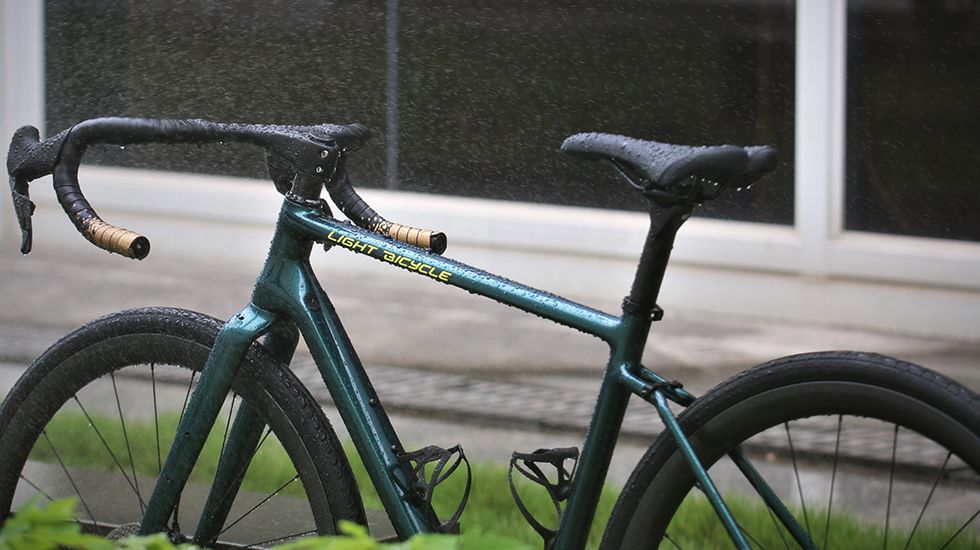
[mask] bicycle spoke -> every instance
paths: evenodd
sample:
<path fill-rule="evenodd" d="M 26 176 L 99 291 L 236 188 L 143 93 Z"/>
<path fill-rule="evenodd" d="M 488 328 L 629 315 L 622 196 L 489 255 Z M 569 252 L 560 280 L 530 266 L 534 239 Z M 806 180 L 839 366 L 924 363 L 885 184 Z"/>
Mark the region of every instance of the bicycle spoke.
<path fill-rule="evenodd" d="M 224 528 L 218 535 L 219 536 L 230 529 L 258 508 L 270 500 L 289 485 L 299 478 L 298 473 L 288 481 L 243 514 L 233 522 Z"/>
<path fill-rule="evenodd" d="M 257 548 L 272 543 L 280 543 L 283 541 L 287 541 L 291 539 L 308 536 L 316 535 L 317 531 L 315 529 L 283 536 L 258 542 L 251 543 L 245 546 L 245 548 Z"/>
<path fill-rule="evenodd" d="M 233 416 L 235 405 L 235 401 L 238 395 L 233 393 L 232 395 L 232 399 L 230 403 L 229 413 L 225 428 L 221 446 L 220 449 L 219 456 L 223 456 L 225 447 Z"/>
<path fill-rule="evenodd" d="M 21 473 L 19 476 L 21 480 L 22 480 L 34 489 L 49 501 L 53 503 L 55 499 L 37 485 L 31 481 Z M 81 520 L 74 516 L 73 515 L 73 519 L 77 524 L 82 524 Z"/>
<path fill-rule="evenodd" d="M 898 432 L 899 426 L 895 424 L 893 435 L 893 445 L 890 464 L 889 482 L 886 509 L 886 520 L 884 534 L 883 550 L 887 550 L 890 519 L 890 514 L 896 461 Z"/>
<path fill-rule="evenodd" d="M 807 534 L 812 537 L 812 531 L 811 531 L 803 493 L 802 486 L 799 475 L 799 471 L 796 459 L 795 451 L 788 422 L 784 422 L 784 426 L 788 442 L 797 486 L 800 498 L 801 506 L 803 512 Z"/>
<path fill-rule="evenodd" d="M 93 419 L 77 397 L 76 394 L 73 398 L 78 406 L 82 411 L 88 422 L 97 435 L 104 447 L 123 476 L 127 483 L 137 496 L 143 505 L 144 504 L 136 487 L 125 471 L 125 469 L 112 450 Z"/>
<path fill-rule="evenodd" d="M 780 537 L 786 549 L 789 550 L 790 548 L 784 532 L 784 528 L 780 529 L 780 524 L 777 519 L 771 508 L 767 504 L 766 509 L 774 526 L 777 533 Z"/>
<path fill-rule="evenodd" d="M 179 521 L 179 514 L 180 502 L 183 496 L 182 493 L 178 498 L 174 511 L 172 515 L 172 520 L 170 530 L 173 532 L 181 532 Z"/>
<path fill-rule="evenodd" d="M 745 477 L 765 503 L 771 518 L 775 516 L 783 527 L 794 539 L 801 548 L 817 548 L 810 539 L 809 533 L 803 533 L 803 528 L 789 510 L 778 497 L 770 486 L 747 458 L 742 454 L 740 446 L 729 451 L 728 456 Z M 776 529 L 782 536 L 782 531 Z"/>
<path fill-rule="evenodd" d="M 828 548 L 827 544 L 831 519 L 833 498 L 839 454 L 840 443 L 843 415 L 838 415 L 838 421 L 834 454 L 830 487 L 830 492 L 828 500 L 827 514 L 825 526 L 825 532 L 823 540 L 822 548 Z"/>
<path fill-rule="evenodd" d="M 744 528 L 744 526 L 736 522 L 736 524 L 740 531 L 748 537 L 757 548 L 764 549 L 764 547 L 748 530 Z"/>
<path fill-rule="evenodd" d="M 140 493 L 139 487 L 139 483 L 135 469 L 135 464 L 127 432 L 116 383 L 113 372 L 109 372 L 114 392 L 120 421 L 129 459 L 139 505 L 141 514 L 144 512 L 145 504 Z"/>
<path fill-rule="evenodd" d="M 249 458 L 245 462 L 241 470 L 236 477 L 236 481 L 242 480 L 245 476 L 252 460 L 264 443 L 265 441 L 271 433 L 271 428 L 267 427 L 265 433 L 258 444 L 252 452 Z M 225 503 L 232 492 L 232 486 L 228 489 L 218 502 L 218 509 Z M 212 515 L 208 518 L 213 520 L 215 511 L 212 511 Z"/>
<path fill-rule="evenodd" d="M 746 530 L 742 524 L 734 517 L 734 511 L 732 511 L 732 519 L 739 531 L 741 532 L 751 540 L 755 546 L 759 548 L 764 548 L 759 541 L 753 537 L 751 533 Z M 703 490 L 699 485 L 698 489 L 702 491 L 702 494 L 704 494 Z"/>
<path fill-rule="evenodd" d="M 92 513 L 90 508 L 82 496 L 77 485 L 68 470 L 46 432 L 46 430 L 42 430 L 42 435 L 47 443 L 70 483 L 84 508 L 88 514 L 94 525 L 98 528 L 100 527 L 95 517 Z"/>
<path fill-rule="evenodd" d="M 668 542 L 669 542 L 676 548 L 679 550 L 682 550 L 681 546 L 678 545 L 669 534 L 665 530 L 664 537 Z"/>
<path fill-rule="evenodd" d="M 151 376 L 151 380 L 153 395 L 154 421 L 155 428 L 156 448 L 158 464 L 158 477 L 162 470 L 162 464 L 160 438 L 159 420 L 157 398 L 155 379 L 155 363 L 150 363 Z"/>
<path fill-rule="evenodd" d="M 178 421 L 178 426 L 183 418 L 188 404 L 189 398 L 195 378 L 197 373 L 196 371 L 192 371 L 190 380 L 188 384 L 183 403 L 181 411 Z"/>
<path fill-rule="evenodd" d="M 54 498 L 53 498 L 37 485 L 32 482 L 21 473 L 19 477 L 39 493 L 50 501 L 54 501 Z"/>
<path fill-rule="evenodd" d="M 191 375 L 184 398 L 180 415 L 178 419 L 178 426 L 179 426 L 185 414 L 189 399 L 190 394 L 193 386 L 197 371 L 192 371 Z M 172 515 L 171 530 L 175 532 L 181 532 L 179 522 L 179 517 L 181 498 L 178 498 Z"/>
<path fill-rule="evenodd" d="M 949 546 L 953 541 L 961 533 L 968 527 L 970 523 L 980 515 L 980 509 L 978 509 L 943 545 L 939 550 L 942 550 Z"/>
<path fill-rule="evenodd" d="M 734 516 L 734 512 L 732 512 L 732 518 L 735 523 L 736 527 L 755 544 L 758 548 L 763 548 L 760 542 L 747 531 L 742 524 L 737 521 Z M 699 491 L 706 496 L 702 488 L 698 486 Z"/>
<path fill-rule="evenodd" d="M 950 450 L 947 454 L 940 471 L 937 475 L 935 480 L 930 490 L 926 500 L 915 522 L 904 547 L 904 550 L 907 550 L 911 543 L 911 541 L 930 502 L 935 490 L 944 474 L 950 458 L 952 454 Z"/>

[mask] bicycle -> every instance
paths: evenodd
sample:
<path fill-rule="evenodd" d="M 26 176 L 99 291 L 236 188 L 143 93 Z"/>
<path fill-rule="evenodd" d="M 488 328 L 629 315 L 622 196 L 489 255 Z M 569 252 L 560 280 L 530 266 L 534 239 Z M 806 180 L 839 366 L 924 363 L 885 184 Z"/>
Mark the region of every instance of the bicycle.
<path fill-rule="evenodd" d="M 621 316 L 615 316 L 442 257 L 448 243 L 445 234 L 389 222 L 372 210 L 351 186 L 345 162 L 370 136 L 362 125 L 285 126 L 216 123 L 207 121 L 106 118 L 85 121 L 41 142 L 37 128 L 23 127 L 14 134 L 7 165 L 25 255 L 32 247 L 29 182 L 52 173 L 56 195 L 79 232 L 98 247 L 131 258 L 144 259 L 151 248 L 145 236 L 104 223 L 83 196 L 76 176 L 83 153 L 92 144 L 247 142 L 264 148 L 271 179 L 284 198 L 267 259 L 248 304 L 225 323 L 195 312 L 162 308 L 133 309 L 92 321 L 56 343 L 33 363 L 0 406 L 0 518 L 8 517 L 14 504 L 37 495 L 77 494 L 85 514 L 77 519 L 89 529 L 112 538 L 131 533 L 166 532 L 171 538 L 221 547 L 259 547 L 312 534 L 334 532 L 340 519 L 366 523 L 364 508 L 341 444 L 319 406 L 287 367 L 302 335 L 399 537 L 454 529 L 469 493 L 470 469 L 461 447 L 404 450 L 309 260 L 314 244 L 344 249 L 520 309 L 602 339 L 610 346 L 610 356 L 583 447 L 514 453 L 510 468 L 544 487 L 558 515 L 557 528 L 545 527 L 527 508 L 511 484 L 519 508 L 550 549 L 583 548 L 627 403 L 633 394 L 653 405 L 666 426 L 635 469 L 611 516 L 601 545 L 605 548 L 643 548 L 679 542 L 669 534 L 685 500 L 706 501 L 736 547 L 761 546 L 761 528 L 726 503 L 714 481 L 730 469 L 746 480 L 776 540 L 806 548 L 840 543 L 835 528 L 845 522 L 831 512 L 845 474 L 887 470 L 883 546 L 893 534 L 892 503 L 924 475 L 930 492 L 910 531 L 900 533 L 912 543 L 930 503 L 963 497 L 965 515 L 943 529 L 937 547 L 972 539 L 980 506 L 980 397 L 944 376 L 896 359 L 859 352 L 821 352 L 780 358 L 745 371 L 698 398 L 640 363 L 651 324 L 663 317 L 656 301 L 676 234 L 698 204 L 752 183 L 777 166 L 776 153 L 770 146 L 679 146 L 598 133 L 574 134 L 561 147 L 573 156 L 606 161 L 649 202 L 650 227 Z M 92 444 L 113 476 L 122 478 L 137 498 L 126 520 L 85 500 L 82 489 L 102 481 L 65 462 L 52 437 L 57 427 L 75 445 Z M 270 495 L 242 515 L 238 497 L 251 495 L 250 475 L 271 434 L 292 462 Z M 299 480 L 308 525 L 299 530 L 281 517 L 255 521 L 259 534 L 242 527 L 251 513 Z M 153 421 L 143 448 L 132 443 L 135 420 L 123 413 L 119 385 L 148 386 Z M 456 510 L 444 523 L 431 508 L 433 491 L 463 464 L 467 486 Z M 803 495 L 800 467 L 813 465 L 814 475 L 831 475 L 827 511 L 816 511 Z M 91 404 L 114 396 L 121 433 L 112 435 Z M 206 446 L 217 447 L 217 463 L 204 470 L 204 490 L 188 480 L 200 472 L 199 456 Z M 159 414 L 158 404 L 167 400 L 183 404 L 176 419 Z M 908 461 L 911 437 L 920 458 L 938 456 L 942 465 Z M 324 188 L 349 221 L 336 219 L 321 193 Z M 789 446 L 772 442 L 773 435 L 784 432 Z M 870 440 L 883 434 L 884 447 L 873 449 Z M 668 401 L 686 408 L 676 417 Z M 801 440 L 830 425 L 824 436 Z M 198 517 L 193 532 L 180 527 Z M 854 449 L 844 435 L 861 437 Z M 227 403 L 228 419 L 217 421 Z M 787 480 L 790 493 L 775 486 Z M 282 523 L 283 532 L 264 532 Z M 65 414 L 69 429 L 57 426 Z"/>

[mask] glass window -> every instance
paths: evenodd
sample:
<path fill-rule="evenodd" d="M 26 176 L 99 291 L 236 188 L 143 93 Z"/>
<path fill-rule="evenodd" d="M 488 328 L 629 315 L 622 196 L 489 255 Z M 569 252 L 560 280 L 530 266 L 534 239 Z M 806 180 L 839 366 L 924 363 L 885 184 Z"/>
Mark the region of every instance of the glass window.
<path fill-rule="evenodd" d="M 792 224 L 793 147 L 794 3 L 782 0 L 727 2 L 720 0 L 611 1 L 502 0 L 488 3 L 442 0 L 397 0 L 397 33 L 386 19 L 386 3 L 370 0 L 246 2 L 78 2 L 50 0 L 47 5 L 47 79 L 49 132 L 88 117 L 110 114 L 302 123 L 361 121 L 376 131 L 378 138 L 350 162 L 356 185 L 465 196 L 637 210 L 646 207 L 607 167 L 566 157 L 557 150 L 565 136 L 580 131 L 602 131 L 681 143 L 766 143 L 778 146 L 783 162 L 776 175 L 750 190 L 707 204 L 704 216 Z M 151 153 L 102 149 L 93 156 L 94 162 L 263 177 L 262 157 L 227 148 L 141 147 Z M 388 174 L 388 155 L 397 156 L 397 174 Z M 396 100 L 389 110 L 385 99 L 397 88 Z M 390 88 L 389 75 L 397 73 L 396 88 Z M 396 127 L 397 141 L 383 135 Z"/>
<path fill-rule="evenodd" d="M 595 130 L 679 143 L 768 143 L 778 146 L 784 163 L 777 176 L 741 195 L 732 193 L 701 210 L 709 216 L 792 223 L 792 179 L 794 6 L 788 2 L 591 1 L 529 1 L 463 2 L 447 0 L 402 0 L 400 42 L 401 183 L 405 189 L 627 209 L 645 209 L 645 203 L 618 181 L 608 167 L 564 157 L 557 148 L 571 133 Z"/>
<path fill-rule="evenodd" d="M 367 0 L 324 3 L 320 0 L 228 1 L 50 0 L 46 3 L 46 123 L 49 134 L 90 117 L 119 115 L 159 118 L 201 118 L 224 121 L 306 124 L 325 122 L 362 122 L 377 132 L 369 147 L 357 154 L 357 171 L 366 181 L 383 181 L 385 172 L 385 16 L 383 3 Z M 265 178 L 264 156 L 248 145 L 168 146 L 157 145 L 125 148 L 93 147 L 84 161 L 101 164 Z"/>
<path fill-rule="evenodd" d="M 944 0 L 913 0 L 889 2 L 866 0 L 850 0 L 848 18 L 847 146 L 845 228 L 853 230 L 974 241 L 980 241 L 980 216 L 976 213 L 980 200 L 980 3 L 974 1 Z"/>

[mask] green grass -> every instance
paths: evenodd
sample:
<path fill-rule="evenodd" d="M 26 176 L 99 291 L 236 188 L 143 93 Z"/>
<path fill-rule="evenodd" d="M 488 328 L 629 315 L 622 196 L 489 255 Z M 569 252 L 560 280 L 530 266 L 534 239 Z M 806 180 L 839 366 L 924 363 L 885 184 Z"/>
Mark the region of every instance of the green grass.
<path fill-rule="evenodd" d="M 485 463 L 473 465 L 473 484 L 468 505 L 461 519 L 462 528 L 504 534 L 537 547 L 541 539 L 525 521 L 514 504 L 507 480 L 507 467 Z M 46 430 L 66 465 L 115 471 L 117 467 L 98 438 L 93 435 L 80 438 L 77 434 L 92 433 L 88 419 L 79 413 L 61 412 Z M 705 499 L 690 499 L 679 512 L 670 530 L 671 537 L 684 548 L 708 548 L 731 547 L 727 535 Z M 272 492 L 296 474 L 281 445 L 271 435 L 257 454 L 242 486 L 248 491 Z M 744 530 L 757 538 L 752 545 L 765 548 L 784 547 L 782 539 L 772 529 L 772 520 L 765 507 L 729 495 L 726 499 Z M 835 514 L 831 519 L 830 547 L 861 549 L 881 546 L 882 532 L 880 528 L 863 523 L 850 516 Z M 152 442 L 144 445 L 131 445 L 137 473 L 155 477 L 158 466 L 154 423 L 150 422 L 126 424 L 130 442 Z M 551 528 L 555 522 L 555 510 L 543 489 L 522 479 L 515 479 L 522 498 L 540 521 Z M 440 517 L 449 517 L 458 503 L 465 484 L 465 473 L 460 469 L 434 492 L 433 504 Z M 218 462 L 224 428 L 223 422 L 218 422 L 192 475 L 192 482 L 206 483 L 210 480 Z M 350 444 L 345 447 L 366 508 L 382 509 L 381 503 L 360 460 Z M 619 490 L 607 486 L 603 491 L 588 543 L 589 548 L 597 547 Z M 957 527 L 941 528 L 931 527 L 917 530 L 910 548 L 935 548 L 940 546 Z M 126 449 L 117 417 L 98 416 L 93 418 L 94 423 L 113 449 Z M 810 522 L 817 544 L 821 546 L 826 516 L 808 508 Z M 31 459 L 54 463 L 54 455 L 43 439 L 34 446 Z M 980 537 L 961 534 L 949 548 L 980 548 Z M 161 417 L 160 434 L 173 434 L 178 420 L 177 414 Z M 899 546 L 903 545 L 907 534 L 892 529 L 888 538 Z M 301 484 L 293 483 L 282 493 L 302 497 Z M 116 456 L 128 473 L 130 466 L 128 454 L 124 452 Z M 161 438 L 161 452 L 164 459 L 171 438 Z M 72 445 L 58 444 L 70 440 Z"/>

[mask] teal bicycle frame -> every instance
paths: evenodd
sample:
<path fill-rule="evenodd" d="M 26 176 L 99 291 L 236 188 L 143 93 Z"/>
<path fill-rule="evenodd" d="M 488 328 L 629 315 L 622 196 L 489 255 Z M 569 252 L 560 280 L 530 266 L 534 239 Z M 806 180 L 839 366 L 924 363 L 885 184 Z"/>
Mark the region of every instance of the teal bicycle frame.
<path fill-rule="evenodd" d="M 290 362 L 298 340 L 297 329 L 305 340 L 398 535 L 404 539 L 416 533 L 437 531 L 440 524 L 431 507 L 404 489 L 412 486 L 411 472 L 398 458 L 403 448 L 326 293 L 319 284 L 309 262 L 312 247 L 318 242 L 346 249 L 498 301 L 598 337 L 610 346 L 610 357 L 564 513 L 550 547 L 564 549 L 584 547 L 630 395 L 634 393 L 655 406 L 690 463 L 700 484 L 738 547 L 749 547 L 671 413 L 667 399 L 687 406 L 695 397 L 641 365 L 641 358 L 653 317 L 649 311 L 632 311 L 626 306 L 620 318 L 411 246 L 402 244 L 334 218 L 320 207 L 286 200 L 283 204 L 270 251 L 249 305 L 230 319 L 220 333 L 183 418 L 160 478 L 146 509 L 141 533 L 163 531 L 247 350 L 254 340 L 265 335 L 264 345 L 281 361 Z M 238 489 L 237 475 L 261 434 L 263 424 L 252 409 L 242 406 L 235 418 L 205 509 L 195 534 L 195 541 L 212 540 L 227 516 L 230 505 L 225 497 Z M 650 246 L 655 231 L 652 227 L 636 279 L 652 277 L 647 293 L 655 301 L 673 240 L 673 235 L 690 211 L 677 213 L 664 246 Z M 747 465 L 743 470 L 774 510 L 782 505 L 740 453 L 733 457 Z M 784 520 L 792 531 L 802 531 L 791 518 Z M 796 538 L 809 547 L 804 533 Z"/>

